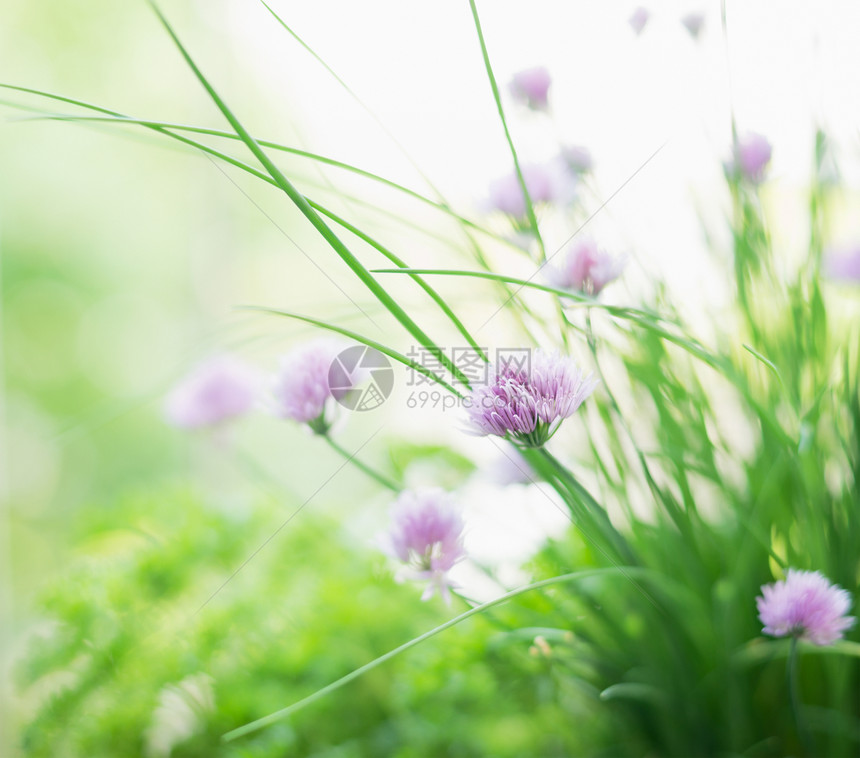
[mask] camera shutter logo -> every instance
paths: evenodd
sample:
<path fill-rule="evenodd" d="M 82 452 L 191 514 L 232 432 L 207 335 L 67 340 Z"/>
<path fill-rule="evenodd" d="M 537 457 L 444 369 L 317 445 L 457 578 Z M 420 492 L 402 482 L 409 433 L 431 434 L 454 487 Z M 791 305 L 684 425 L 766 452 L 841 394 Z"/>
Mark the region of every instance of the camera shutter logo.
<path fill-rule="evenodd" d="M 328 384 L 333 396 L 339 404 L 353 411 L 368 411 L 379 407 L 391 394 L 394 383 L 394 371 L 387 357 L 377 350 L 363 345 L 356 345 L 341 351 L 334 359 L 329 369 Z"/>

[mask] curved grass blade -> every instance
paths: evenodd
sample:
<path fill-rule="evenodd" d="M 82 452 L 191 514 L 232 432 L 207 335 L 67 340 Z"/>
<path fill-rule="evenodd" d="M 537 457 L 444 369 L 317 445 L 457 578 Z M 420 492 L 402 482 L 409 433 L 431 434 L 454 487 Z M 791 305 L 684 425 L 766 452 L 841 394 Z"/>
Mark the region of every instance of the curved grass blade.
<path fill-rule="evenodd" d="M 99 122 L 139 125 L 184 142 L 212 155 L 219 157 L 273 185 L 278 186 L 272 178 L 247 166 L 225 158 L 224 154 L 195 141 L 184 139 L 173 132 L 179 131 L 201 134 L 231 140 L 242 141 L 239 135 L 214 129 L 147 119 L 137 119 L 81 101 L 34 89 L 0 83 L 0 88 L 6 88 L 72 104 L 86 109 L 90 109 L 109 115 L 100 117 L 50 113 L 34 109 L 41 115 L 30 118 L 34 120 L 40 118 L 73 122 Z M 437 191 L 440 201 L 435 201 L 405 186 L 361 168 L 314 153 L 267 140 L 256 140 L 260 146 L 302 157 L 353 173 L 394 189 L 449 216 L 461 226 L 476 261 L 486 271 L 492 270 L 472 234 L 473 230 L 522 253 L 520 248 L 509 239 L 490 230 L 456 213 Z M 500 282 L 507 301 L 513 299 L 516 293 L 509 290 L 504 282 Z M 349 198 L 355 202 L 367 205 L 357 198 Z M 24 108 L 14 103 L 4 103 L 13 107 Z M 524 304 L 523 311 L 533 316 Z M 402 218 L 396 217 L 402 223 Z"/>
<path fill-rule="evenodd" d="M 230 731 L 221 736 L 224 741 L 231 741 L 277 722 L 306 707 L 400 654 L 471 617 L 490 609 L 520 595 L 553 585 L 577 581 L 600 575 L 616 575 L 622 578 L 632 573 L 641 574 L 651 574 L 639 569 L 618 567 L 586 570 L 547 579 L 513 590 L 498 598 L 475 607 L 388 652 L 301 700 L 280 710 Z"/>
<path fill-rule="evenodd" d="M 410 368 L 415 370 L 439 384 L 449 391 L 461 398 L 464 397 L 455 388 L 421 364 L 385 345 L 351 330 L 311 317 L 279 309 L 260 306 L 241 306 L 242 310 L 261 312 L 299 320 L 342 335 L 373 348 Z"/>
<path fill-rule="evenodd" d="M 437 304 L 448 317 L 460 333 L 483 360 L 487 362 L 488 358 L 483 350 L 443 298 L 418 274 L 410 276 Z M 400 268 L 409 271 L 408 265 L 401 259 L 377 241 L 344 219 L 314 201 L 309 200 L 310 205 L 320 212 L 370 245 Z"/>
<path fill-rule="evenodd" d="M 372 110 L 320 56 L 263 0 L 259 0 L 281 26 L 319 63 L 377 124 L 398 149 L 418 174 L 435 196 L 438 202 L 423 198 L 458 220 L 469 243 L 476 261 L 485 269 L 490 270 L 482 251 L 472 237 L 468 227 L 481 229 L 471 222 L 455 213 L 442 193 L 412 157 L 403 145 Z M 515 248 L 511 241 L 499 236 L 492 235 Z"/>
<path fill-rule="evenodd" d="M 156 4 L 150 0 L 150 5 L 173 41 L 187 64 L 235 132 L 280 188 L 359 279 L 383 304 L 397 320 L 425 349 L 430 350 L 457 380 L 469 387 L 468 379 L 435 343 L 409 316 L 378 282 L 309 204 L 305 198 L 289 181 L 250 134 L 218 94 L 180 41 L 177 35 Z"/>
<path fill-rule="evenodd" d="M 519 184 L 524 197 L 528 219 L 538 243 L 541 261 L 546 261 L 546 254 L 544 245 L 540 232 L 532 201 L 526 185 L 516 149 L 508 127 L 496 79 L 490 61 L 476 5 L 475 0 L 469 0 L 485 66 L 499 115 L 512 156 Z"/>
<path fill-rule="evenodd" d="M 372 110 L 326 62 L 263 0 L 259 0 L 261 3 L 281 26 L 295 39 L 297 43 L 317 61 L 374 121 L 398 149 L 434 194 L 442 205 L 449 209 L 442 194 L 429 177 L 407 151 L 405 147 Z"/>
<path fill-rule="evenodd" d="M 43 119 L 76 122 L 102 122 L 137 125 L 157 130 L 168 130 L 201 134 L 241 142 L 241 137 L 236 134 L 216 129 L 150 119 L 135 118 L 81 101 L 40 90 L 1 83 L 0 88 L 10 89 L 100 112 L 103 116 L 88 116 L 47 112 L 8 102 L 3 104 L 13 107 L 34 111 L 39 114 L 25 120 Z M 461 225 L 484 235 L 517 251 L 522 250 L 509 239 L 457 213 L 443 200 L 436 201 L 410 188 L 360 167 L 319 154 L 285 145 L 274 141 L 255 138 L 259 146 L 311 160 L 358 175 L 388 187 L 449 216 Z"/>
<path fill-rule="evenodd" d="M 277 182 L 266 174 L 224 153 L 199 142 L 185 138 L 173 133 L 174 129 L 235 139 L 240 139 L 235 135 L 206 128 L 190 127 L 161 122 L 123 117 L 83 117 L 61 114 L 50 114 L 42 117 L 53 120 L 110 123 L 126 123 L 143 126 L 154 130 L 220 159 L 274 186 L 278 186 Z M 374 239 L 347 221 L 313 200 L 305 196 L 310 206 L 366 242 L 377 250 L 389 260 L 402 268 L 409 268 L 405 262 Z M 418 275 L 411 276 L 437 304 L 467 341 L 484 360 L 488 360 L 482 349 L 450 307 L 438 293 Z M 302 151 L 282 146 L 276 148 L 292 153 L 320 159 L 326 163 L 336 164 L 351 170 L 350 166 Z M 394 186 L 399 186 L 382 178 L 359 169 L 353 169 L 357 172 Z M 422 199 L 427 199 L 405 188 L 401 189 Z M 261 143 L 260 144 L 278 145 L 276 143 Z"/>

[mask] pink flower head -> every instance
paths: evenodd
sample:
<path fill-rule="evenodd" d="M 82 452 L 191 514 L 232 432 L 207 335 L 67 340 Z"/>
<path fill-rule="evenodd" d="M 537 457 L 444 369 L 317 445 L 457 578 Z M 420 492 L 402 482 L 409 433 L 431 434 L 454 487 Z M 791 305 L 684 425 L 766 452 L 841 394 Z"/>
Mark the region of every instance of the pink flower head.
<path fill-rule="evenodd" d="M 181 428 L 197 428 L 217 425 L 247 412 L 254 404 L 258 395 L 259 381 L 257 372 L 236 358 L 228 355 L 221 355 L 209 359 L 200 364 L 174 387 L 166 399 L 165 416 L 170 423 Z"/>
<path fill-rule="evenodd" d="M 826 252 L 824 267 L 825 272 L 829 278 L 846 282 L 860 283 L 860 245 L 851 249 L 832 249 Z"/>
<path fill-rule="evenodd" d="M 703 12 L 699 11 L 697 12 L 692 12 L 685 15 L 681 19 L 681 23 L 687 30 L 693 39 L 698 39 L 704 24 L 705 16 Z"/>
<path fill-rule="evenodd" d="M 763 595 L 756 598 L 760 621 L 764 624 L 763 632 L 776 637 L 790 636 L 809 641 L 819 646 L 828 645 L 842 638 L 844 631 L 853 626 L 855 618 L 845 615 L 851 606 L 851 598 L 848 592 L 831 583 L 819 572 L 788 569 L 785 580 L 761 587 Z"/>
<path fill-rule="evenodd" d="M 540 447 L 550 439 L 564 419 L 572 415 L 596 387 L 597 380 L 583 374 L 571 358 L 538 349 L 531 353 L 517 354 L 518 362 L 511 360 L 505 364 L 495 366 L 488 384 L 475 388 L 468 397 L 467 412 L 469 431 L 479 436 L 494 435 L 505 438 L 527 447 Z"/>
<path fill-rule="evenodd" d="M 546 110 L 548 106 L 548 92 L 551 82 L 549 71 L 542 66 L 522 70 L 514 75 L 509 85 L 510 92 L 517 100 L 533 110 Z"/>
<path fill-rule="evenodd" d="M 275 404 L 274 412 L 279 416 L 307 424 L 315 433 L 326 433 L 331 423 L 328 412 L 333 396 L 329 381 L 329 371 L 336 356 L 345 346 L 338 341 L 324 338 L 312 341 L 300 346 L 281 358 L 280 370 L 274 380 L 272 388 Z"/>
<path fill-rule="evenodd" d="M 490 202 L 492 207 L 519 220 L 525 219 L 527 214 L 525 198 L 522 192 L 517 174 L 514 172 L 491 183 L 490 188 Z M 532 165 L 522 167 L 523 178 L 531 200 L 533 204 L 546 203 L 553 201 L 556 195 L 557 179 L 550 167 Z"/>
<path fill-rule="evenodd" d="M 750 132 L 737 140 L 734 149 L 733 160 L 727 165 L 731 173 L 738 173 L 747 180 L 754 183 L 759 183 L 763 180 L 766 169 L 771 159 L 772 153 L 772 147 L 768 140 L 762 135 Z"/>
<path fill-rule="evenodd" d="M 628 21 L 629 24 L 637 36 L 641 34 L 643 30 L 650 18 L 650 13 L 644 6 L 638 6 L 633 12 Z"/>
<path fill-rule="evenodd" d="M 590 172 L 593 168 L 593 159 L 591 153 L 586 147 L 577 145 L 570 145 L 562 148 L 561 153 L 562 159 L 569 170 L 578 175 Z"/>
<path fill-rule="evenodd" d="M 587 237 L 574 242 L 564 255 L 559 265 L 547 267 L 547 278 L 557 287 L 595 296 L 609 283 L 619 276 L 625 263 L 613 257 Z"/>
<path fill-rule="evenodd" d="M 415 491 L 405 490 L 398 498 L 391 511 L 391 526 L 384 540 L 387 551 L 406 566 L 409 578 L 429 582 L 421 600 L 429 600 L 437 591 L 448 603 L 450 599 L 449 589 L 454 586 L 448 576 L 448 572 L 467 555 L 463 543 L 464 522 L 451 496 L 441 489 L 434 488 Z"/>

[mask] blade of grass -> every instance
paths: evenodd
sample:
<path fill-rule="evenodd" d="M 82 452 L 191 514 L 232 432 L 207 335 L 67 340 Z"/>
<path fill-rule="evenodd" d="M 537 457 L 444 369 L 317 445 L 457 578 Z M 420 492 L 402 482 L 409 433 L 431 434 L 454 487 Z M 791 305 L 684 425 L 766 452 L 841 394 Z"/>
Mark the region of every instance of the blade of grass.
<path fill-rule="evenodd" d="M 219 95 L 194 61 L 163 14 L 153 0 L 149 4 L 174 42 L 187 64 L 235 132 L 280 188 L 359 279 L 383 304 L 401 325 L 426 349 L 432 352 L 455 378 L 468 387 L 468 379 L 435 343 L 409 316 L 378 282 L 309 204 L 258 144 Z"/>
<path fill-rule="evenodd" d="M 444 198 L 430 178 L 421 168 L 408 152 L 404 146 L 373 111 L 325 61 L 283 20 L 265 0 L 259 0 L 262 4 L 287 33 L 327 71 L 335 80 L 375 122 L 397 148 L 415 170 L 420 177 L 436 196 L 440 203 L 447 207 Z"/>
<path fill-rule="evenodd" d="M 464 397 L 455 388 L 421 364 L 416 362 L 399 352 L 379 342 L 348 329 L 315 318 L 278 309 L 259 306 L 241 306 L 242 310 L 253 311 L 295 319 L 342 335 L 373 348 L 436 382 L 460 398 Z"/>
<path fill-rule="evenodd" d="M 470 333 L 443 298 L 418 274 L 411 277 L 437 304 L 471 346 L 486 363 L 488 359 L 484 351 L 478 344 Z M 401 259 L 373 238 L 366 234 L 349 222 L 315 202 L 309 200 L 310 205 L 323 214 L 370 245 L 400 268 L 408 270 L 408 265 Z"/>
<path fill-rule="evenodd" d="M 524 197 L 528 219 L 538 244 L 541 262 L 546 261 L 546 252 L 539 228 L 533 205 L 525 180 L 514 143 L 509 130 L 496 79 L 491 64 L 476 5 L 475 0 L 469 0 L 472 13 L 485 67 L 504 132 L 513 160 L 519 184 Z"/>
<path fill-rule="evenodd" d="M 158 130 L 167 130 L 201 134 L 234 141 L 242 141 L 239 135 L 212 128 L 148 119 L 136 118 L 80 101 L 39 90 L 0 83 L 0 87 L 68 103 L 83 108 L 94 110 L 106 115 L 100 116 L 89 116 L 49 112 L 9 102 L 3 102 L 8 106 L 35 112 L 39 115 L 20 120 L 37 120 L 41 119 L 74 122 L 100 122 L 135 125 Z M 486 236 L 513 249 L 521 252 L 521 248 L 509 239 L 457 213 L 445 201 L 436 201 L 406 186 L 362 168 L 319 154 L 285 145 L 274 141 L 255 138 L 259 146 L 311 160 L 358 175 L 388 187 L 449 216 L 461 225 Z"/>
<path fill-rule="evenodd" d="M 652 575 L 651 572 L 631 568 L 626 570 L 628 577 L 625 576 L 621 568 L 602 568 L 588 570 L 567 574 L 536 582 L 509 592 L 498 598 L 475 607 L 467 611 L 390 651 L 293 704 L 228 732 L 222 736 L 222 740 L 229 742 L 282 720 L 317 701 L 391 659 L 471 617 L 482 613 L 523 594 L 554 585 L 582 580 L 595 576 L 614 574 L 627 579 L 631 573 Z"/>
<path fill-rule="evenodd" d="M 279 186 L 273 178 L 234 158 L 205 144 L 176 135 L 172 130 L 182 130 L 238 140 L 239 136 L 211 129 L 178 125 L 162 122 L 124 117 L 84 117 L 62 114 L 50 114 L 42 117 L 52 120 L 110 123 L 126 123 L 147 127 L 227 162 L 274 186 Z M 376 249 L 389 260 L 402 268 L 409 268 L 405 262 L 374 239 L 344 219 L 338 216 L 320 204 L 305 196 L 310 206 L 369 244 Z M 450 307 L 438 293 L 418 275 L 411 276 L 437 304 L 467 341 L 485 361 L 489 359 Z M 269 145 L 287 152 L 317 159 L 325 163 L 340 166 L 402 190 L 437 207 L 438 205 L 407 189 L 385 179 L 359 169 L 309 153 L 268 142 L 260 141 L 260 145 Z"/>
<path fill-rule="evenodd" d="M 491 271 L 490 266 L 472 232 L 478 232 L 519 252 L 523 251 L 509 239 L 478 224 L 453 211 L 443 197 L 437 202 L 411 189 L 378 175 L 352 165 L 317 154 L 266 140 L 257 140 L 260 146 L 291 154 L 338 168 L 372 180 L 396 190 L 449 216 L 459 224 L 477 263 L 486 271 Z M 45 112 L 8 102 L 3 103 L 9 106 L 39 112 L 39 116 L 30 117 L 30 120 L 44 119 L 74 122 L 97 122 L 139 125 L 180 140 L 174 131 L 181 131 L 240 141 L 239 135 L 214 129 L 146 119 L 137 119 L 80 101 L 33 89 L 0 83 L 0 88 L 6 88 L 64 102 L 111 115 L 98 117 Z M 224 158 L 224 154 L 194 141 L 184 139 L 185 144 L 196 146 L 205 152 Z M 272 178 L 259 172 L 255 172 L 245 165 L 230 161 L 233 165 L 251 171 L 258 177 L 275 186 L 279 186 Z M 507 302 L 513 300 L 516 294 L 503 282 L 499 282 Z M 378 207 L 362 202 L 359 198 L 348 198 L 379 211 Z M 528 332 L 518 313 L 514 313 L 523 329 Z M 525 304 L 520 305 L 526 314 L 533 316 Z M 403 223 L 404 219 L 398 216 L 397 220 Z"/>

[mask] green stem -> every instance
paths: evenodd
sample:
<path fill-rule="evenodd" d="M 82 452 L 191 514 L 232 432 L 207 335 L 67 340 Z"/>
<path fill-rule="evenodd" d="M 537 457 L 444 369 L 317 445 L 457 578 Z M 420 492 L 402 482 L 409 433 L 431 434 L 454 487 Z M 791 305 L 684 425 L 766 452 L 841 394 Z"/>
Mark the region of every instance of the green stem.
<path fill-rule="evenodd" d="M 787 683 L 789 692 L 791 709 L 799 738 L 805 755 L 810 756 L 817 755 L 811 735 L 806 728 L 801 716 L 801 706 L 798 682 L 798 640 L 797 636 L 792 636 L 790 650 L 787 662 Z"/>
<path fill-rule="evenodd" d="M 336 442 L 327 434 L 321 435 L 334 450 L 345 458 L 357 468 L 383 486 L 397 493 L 401 491 L 401 487 L 393 481 L 356 458 L 354 453 L 351 453 Z"/>
<path fill-rule="evenodd" d="M 607 546 L 617 558 L 630 565 L 634 565 L 638 562 L 624 537 L 612 524 L 605 510 L 572 473 L 544 448 L 540 448 L 539 452 L 545 461 L 551 465 L 554 476 L 564 491 L 559 492 L 564 498 L 578 527 L 583 530 L 582 516 L 586 516 L 599 532 Z"/>
<path fill-rule="evenodd" d="M 621 567 L 590 569 L 563 575 L 539 581 L 511 591 L 495 599 L 474 607 L 438 626 L 416 637 L 342 677 L 299 701 L 266 716 L 232 730 L 222 736 L 222 741 L 229 742 L 286 718 L 301 709 L 315 702 L 391 659 L 471 617 L 485 612 L 489 609 L 507 602 L 515 597 L 554 585 L 583 580 L 596 576 L 615 575 L 626 579 L 630 579 L 630 572 L 637 572 L 640 576 L 647 575 L 639 569 Z"/>
<path fill-rule="evenodd" d="M 515 146 L 508 127 L 497 82 L 491 64 L 476 5 L 474 0 L 469 0 L 471 10 L 485 66 L 500 119 L 513 160 L 519 185 L 524 197 L 526 210 L 530 226 L 538 243 L 540 263 L 547 259 L 544 244 L 542 239 L 530 194 L 528 190 Z"/>

